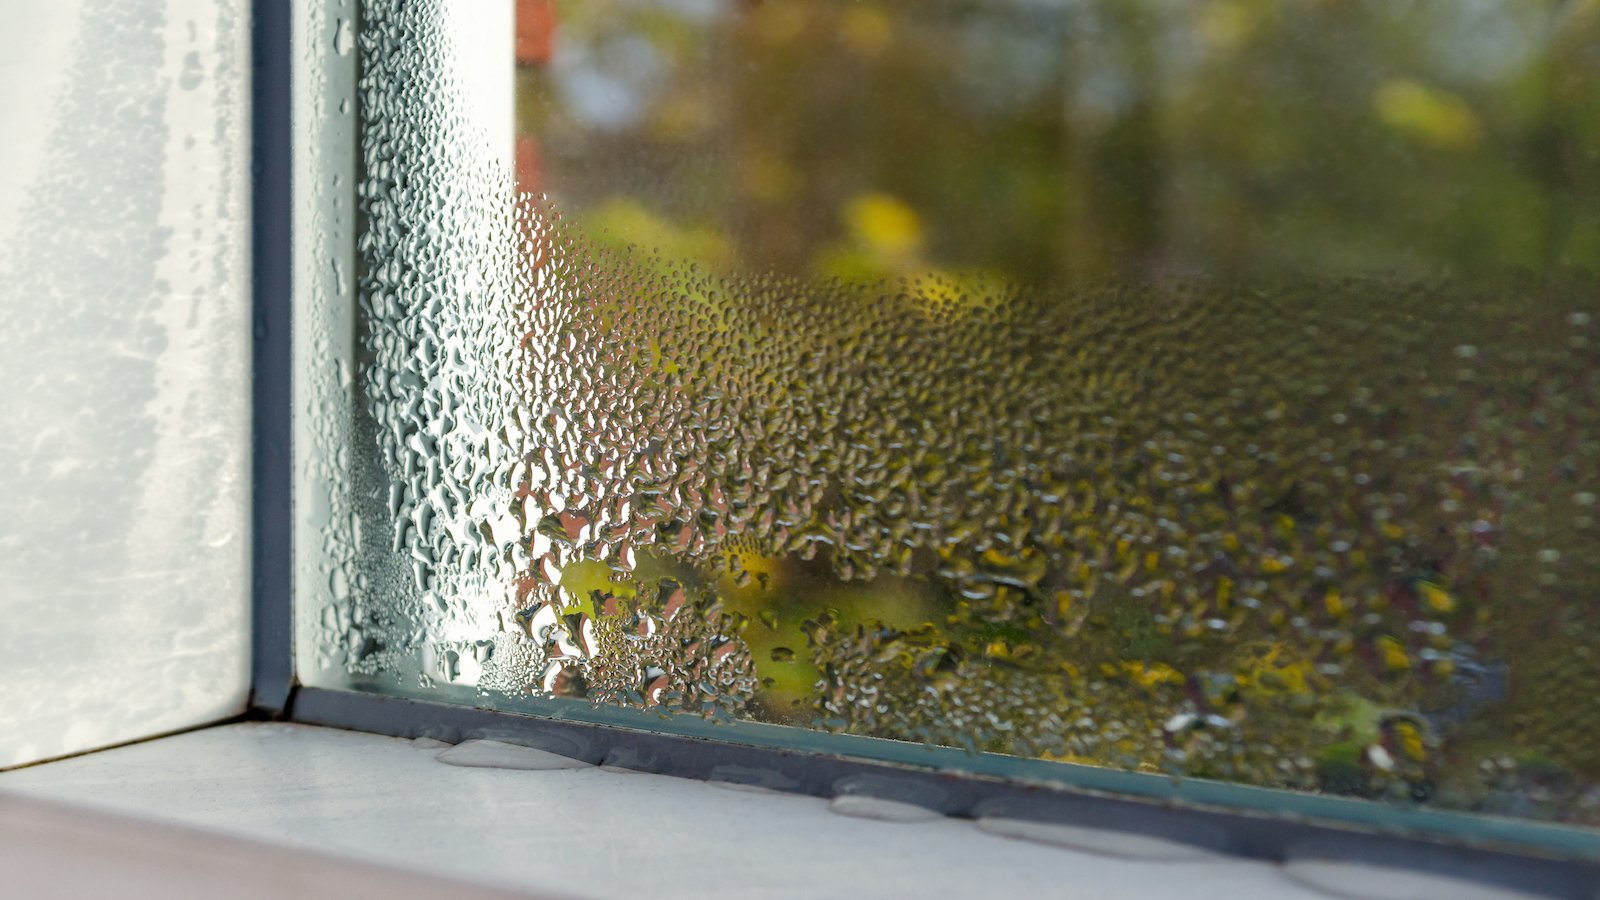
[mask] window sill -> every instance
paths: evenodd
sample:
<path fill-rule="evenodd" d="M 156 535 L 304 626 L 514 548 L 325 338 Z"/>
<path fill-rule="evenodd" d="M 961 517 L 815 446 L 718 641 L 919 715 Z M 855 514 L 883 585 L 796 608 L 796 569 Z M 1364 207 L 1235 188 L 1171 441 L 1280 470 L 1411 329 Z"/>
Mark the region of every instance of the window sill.
<path fill-rule="evenodd" d="M 440 748 L 402 739 L 300 725 L 248 723 L 228 725 L 0 774 L 0 834 L 31 835 L 35 845 L 63 832 L 50 824 L 76 808 L 163 824 L 140 839 L 160 843 L 179 893 L 202 894 L 218 858 L 206 842 L 245 842 L 263 860 L 281 857 L 288 862 L 258 869 L 312 871 L 312 881 L 284 882 L 282 894 L 335 887 L 341 879 L 406 886 L 397 896 L 438 896 L 438 884 L 414 881 L 415 875 L 530 896 L 652 897 L 753 896 L 1053 896 L 1230 898 L 1327 896 L 1296 883 L 1295 873 L 1264 862 L 1218 857 L 1157 862 L 1054 847 L 982 832 L 972 821 L 944 818 L 896 823 L 840 815 L 824 799 L 729 789 L 704 782 L 595 768 L 537 771 L 451 766 L 436 760 Z M 101 854 L 75 841 L 57 842 L 53 889 L 80 896 L 75 878 L 95 876 L 101 885 L 121 884 L 119 869 L 148 867 L 151 854 Z M 7 840 L 0 855 L 22 857 L 28 844 Z"/>

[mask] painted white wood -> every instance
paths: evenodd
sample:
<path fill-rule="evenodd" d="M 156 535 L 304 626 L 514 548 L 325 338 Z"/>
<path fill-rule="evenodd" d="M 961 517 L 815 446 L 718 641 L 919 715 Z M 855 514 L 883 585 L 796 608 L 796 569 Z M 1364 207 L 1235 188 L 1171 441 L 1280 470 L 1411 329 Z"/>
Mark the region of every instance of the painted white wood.
<path fill-rule="evenodd" d="M 0 794 L 82 805 L 265 842 L 502 888 L 591 897 L 1072 897 L 1138 900 L 1182 896 L 1184 900 L 1317 897 L 1267 864 L 1234 859 L 1151 863 L 994 836 L 963 820 L 889 821 L 840 815 L 825 800 L 773 793 L 734 792 L 696 781 L 592 767 L 545 771 L 448 765 L 438 744 L 295 725 L 243 724 L 220 727 L 1 774 Z"/>
<path fill-rule="evenodd" d="M 223 897 L 240 900 L 336 896 L 344 900 L 401 900 L 448 897 L 457 900 L 506 900 L 510 898 L 555 897 L 549 893 L 499 890 L 436 878 L 421 873 L 367 864 L 318 852 L 294 849 L 66 805 L 0 795 L 0 864 L 6 896 L 45 900 L 114 897 L 124 900 L 211 900 Z"/>
<path fill-rule="evenodd" d="M 0 0 L 0 307 L 0 663 L 0 768 L 204 724 L 243 711 L 248 691 L 249 413 L 249 3 L 239 0 Z"/>

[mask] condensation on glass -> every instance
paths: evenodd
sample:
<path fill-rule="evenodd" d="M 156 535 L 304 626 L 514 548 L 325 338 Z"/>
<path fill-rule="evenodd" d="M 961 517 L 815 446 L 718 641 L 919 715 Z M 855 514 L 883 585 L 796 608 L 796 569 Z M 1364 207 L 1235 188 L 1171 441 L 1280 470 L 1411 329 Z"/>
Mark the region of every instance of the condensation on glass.
<path fill-rule="evenodd" d="M 0 768 L 205 724 L 244 712 L 249 689 L 249 446 L 250 422 L 249 159 L 249 7 L 239 0 L 57 1 L 7 5 L 0 37 L 0 457 Z"/>
<path fill-rule="evenodd" d="M 1600 6 L 1591 3 L 919 2 L 554 2 L 521 2 L 515 32 L 464 47 L 459 8 L 371 1 L 362 9 L 360 313 L 341 380 L 352 399 L 328 489 L 320 565 L 302 589 L 302 679 L 516 710 L 546 699 L 770 723 L 1048 759 L 1589 824 L 1600 822 L 1600 406 Z M 485 51 L 515 56 L 515 121 L 476 84 Z"/>

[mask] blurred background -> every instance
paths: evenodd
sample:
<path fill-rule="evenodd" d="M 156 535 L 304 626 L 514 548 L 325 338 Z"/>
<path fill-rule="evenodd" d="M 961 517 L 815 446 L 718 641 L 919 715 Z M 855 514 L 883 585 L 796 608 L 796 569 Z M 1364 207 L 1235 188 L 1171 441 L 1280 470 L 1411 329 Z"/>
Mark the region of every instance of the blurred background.
<path fill-rule="evenodd" d="M 1467 0 L 1417 3 L 1364 0 L 838 0 L 794 4 L 756 0 L 522 0 L 519 19 L 518 125 L 522 186 L 629 241 L 667 245 L 715 264 L 810 274 L 876 275 L 928 268 L 994 273 L 1027 282 L 1094 276 L 1245 275 L 1315 272 L 1472 275 L 1596 264 L 1600 252 L 1600 4 L 1587 0 Z"/>

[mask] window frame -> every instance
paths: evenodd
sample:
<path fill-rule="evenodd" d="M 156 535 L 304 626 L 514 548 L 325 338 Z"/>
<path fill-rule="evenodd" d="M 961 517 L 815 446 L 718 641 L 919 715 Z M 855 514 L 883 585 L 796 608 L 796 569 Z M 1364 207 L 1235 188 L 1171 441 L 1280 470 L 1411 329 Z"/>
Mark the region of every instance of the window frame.
<path fill-rule="evenodd" d="M 332 278 L 356 279 L 357 97 L 361 53 L 333 29 L 357 27 L 360 0 L 257 3 L 253 28 L 254 372 L 252 716 L 404 737 L 454 740 L 489 737 L 674 776 L 749 784 L 822 797 L 853 792 L 918 803 L 955 817 L 1001 816 L 1116 830 L 1192 843 L 1202 834 L 1225 854 L 1280 862 L 1303 854 L 1396 865 L 1556 896 L 1588 896 L 1600 879 L 1600 832 L 1565 826 L 1089 766 L 928 747 L 869 737 L 828 735 L 753 723 L 714 726 L 685 716 L 669 724 L 659 714 L 597 709 L 578 701 L 551 701 L 546 714 L 531 714 L 305 686 L 295 676 L 294 566 L 297 522 L 295 447 L 305 445 L 305 396 L 294 361 L 305 351 L 310 298 L 326 287 L 326 266 L 309 260 L 333 260 Z M 317 119 L 312 110 L 349 101 L 349 115 Z M 807 739 L 779 740 L 776 731 L 798 732 Z"/>

